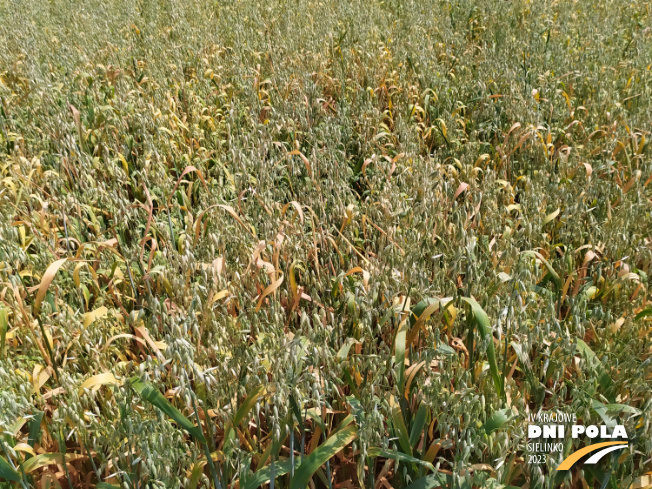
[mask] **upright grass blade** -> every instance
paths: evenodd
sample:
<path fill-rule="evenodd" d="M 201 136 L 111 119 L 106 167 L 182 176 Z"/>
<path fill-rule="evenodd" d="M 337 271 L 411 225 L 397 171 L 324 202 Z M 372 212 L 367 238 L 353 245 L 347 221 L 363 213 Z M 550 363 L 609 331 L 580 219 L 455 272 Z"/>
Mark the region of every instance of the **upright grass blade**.
<path fill-rule="evenodd" d="M 5 355 L 6 337 L 7 332 L 8 328 L 8 324 L 7 313 L 5 307 L 0 305 L 0 360 L 4 359 Z"/>
<path fill-rule="evenodd" d="M 209 466 L 214 485 L 216 489 L 221 489 L 221 486 L 215 465 L 213 462 L 209 446 L 206 440 L 202 443 L 206 457 L 206 461 Z M 199 412 L 197 404 L 194 393 L 192 393 L 193 409 L 194 407 L 195 415 L 200 431 L 201 429 L 201 421 L 199 416 Z"/>
<path fill-rule="evenodd" d="M 159 409 L 174 421 L 197 440 L 203 443 L 206 441 L 201 429 L 196 426 L 168 401 L 160 392 L 157 387 L 143 380 L 134 375 L 129 381 L 134 390 L 144 399 Z"/>
<path fill-rule="evenodd" d="M 402 411 L 399 405 L 397 403 L 392 410 L 392 423 L 394 427 L 395 434 L 398 438 L 399 444 L 404 453 L 412 457 L 412 447 L 410 443 L 410 439 L 407 427 L 404 420 Z"/>
<path fill-rule="evenodd" d="M 228 448 L 227 441 L 229 444 L 235 435 L 235 430 L 259 400 L 266 393 L 266 388 L 261 385 L 251 391 L 240 407 L 238 409 L 233 419 L 228 422 L 227 423 L 224 430 L 225 436 L 225 444 Z"/>
<path fill-rule="evenodd" d="M 546 268 L 549 276 L 554 285 L 557 292 L 559 293 L 563 286 L 562 280 L 558 273 L 554 269 L 550 263 L 539 253 L 531 250 L 521 252 L 524 254 L 534 256 L 542 262 Z"/>
<path fill-rule="evenodd" d="M 496 391 L 499 396 L 503 397 L 503 389 L 502 380 L 499 373 L 497 361 L 494 347 L 492 331 L 490 321 L 486 313 L 473 297 L 462 297 L 462 299 L 470 305 L 472 312 L 474 321 L 482 338 L 490 337 L 487 346 L 487 355 L 491 373 Z"/>
<path fill-rule="evenodd" d="M 415 448 L 421 436 L 426 421 L 428 410 L 427 405 L 422 402 L 419 407 L 415 416 L 412 421 L 412 425 L 410 433 L 409 444 L 410 442 L 411 447 Z"/>
<path fill-rule="evenodd" d="M 261 385 L 256 388 L 252 391 L 249 394 L 238 410 L 233 420 L 233 426 L 238 426 L 240 423 L 263 395 L 267 392 L 265 387 Z"/>
<path fill-rule="evenodd" d="M 395 345 L 395 364 L 398 370 L 397 374 L 398 380 L 398 391 L 400 396 L 404 392 L 405 376 L 405 366 L 406 344 L 406 322 L 402 321 L 399 326 L 396 336 Z"/>
<path fill-rule="evenodd" d="M 613 381 L 601 361 L 589 346 L 581 339 L 577 339 L 577 348 L 585 357 L 591 370 L 595 372 L 597 377 L 598 383 L 602 389 L 603 393 L 611 403 L 616 402 L 612 391 Z"/>
<path fill-rule="evenodd" d="M 357 437 L 357 429 L 356 425 L 352 424 L 332 435 L 320 446 L 304 459 L 304 460 L 296 470 L 295 475 L 290 484 L 290 489 L 299 489 L 307 487 L 309 480 L 318 469 L 337 453 L 343 449 Z"/>

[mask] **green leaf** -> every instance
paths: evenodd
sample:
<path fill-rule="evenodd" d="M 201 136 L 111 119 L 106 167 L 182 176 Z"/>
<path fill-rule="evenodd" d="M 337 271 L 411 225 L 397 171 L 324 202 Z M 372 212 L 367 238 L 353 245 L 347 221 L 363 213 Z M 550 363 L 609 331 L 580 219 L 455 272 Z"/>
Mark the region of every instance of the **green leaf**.
<path fill-rule="evenodd" d="M 19 482 L 21 481 L 21 477 L 19 473 L 15 470 L 13 468 L 10 463 L 6 460 L 0 456 L 0 477 L 8 481 Z"/>
<path fill-rule="evenodd" d="M 646 308 L 638 313 L 635 317 L 635 320 L 640 320 L 646 317 L 651 316 L 652 316 L 652 308 Z"/>
<path fill-rule="evenodd" d="M 426 476 L 415 481 L 406 487 L 405 489 L 431 489 L 444 486 L 451 482 L 451 477 L 440 473 L 435 473 Z"/>
<path fill-rule="evenodd" d="M 368 450 L 368 455 L 371 457 L 382 457 L 399 461 L 408 463 L 412 463 L 425 466 L 431 470 L 431 471 L 435 472 L 435 468 L 430 462 L 416 458 L 416 457 L 405 454 L 405 453 L 396 451 L 379 448 L 372 448 Z"/>
<path fill-rule="evenodd" d="M 539 253 L 532 250 L 528 250 L 521 253 L 534 256 L 542 262 L 545 266 L 551 279 L 555 286 L 557 293 L 561 291 L 563 287 L 562 281 L 560 277 L 549 262 Z"/>
<path fill-rule="evenodd" d="M 413 307 L 409 318 L 410 328 L 413 328 L 417 321 L 421 316 L 426 309 L 431 305 L 440 303 L 441 299 L 437 298 L 427 298 L 422 300 Z"/>
<path fill-rule="evenodd" d="M 97 484 L 97 489 L 121 489 L 120 486 L 111 484 L 105 482 L 101 482 Z"/>
<path fill-rule="evenodd" d="M 406 345 L 409 346 L 423 327 L 430 316 L 436 312 L 446 312 L 453 303 L 453 299 L 449 297 L 447 298 L 430 297 L 422 300 L 412 308 L 409 318 L 410 327 L 406 341 Z"/>
<path fill-rule="evenodd" d="M 194 464 L 190 474 L 188 487 L 191 489 L 196 489 L 203 474 L 205 468 L 207 464 L 207 460 L 203 459 L 198 461 Z"/>
<path fill-rule="evenodd" d="M 252 477 L 247 479 L 241 487 L 244 489 L 257 489 L 271 480 L 272 470 L 271 464 L 269 464 L 256 472 Z M 274 461 L 274 478 L 282 476 L 290 472 L 291 466 L 291 462 L 288 458 L 282 461 Z M 295 459 L 295 470 L 301 465 L 300 460 Z"/>
<path fill-rule="evenodd" d="M 502 396 L 503 389 L 501 376 L 499 373 L 494 347 L 492 331 L 490 321 L 486 313 L 473 297 L 461 297 L 461 299 L 468 303 L 471 307 L 474 319 L 480 335 L 483 339 L 489 336 L 489 340 L 487 346 L 487 356 L 495 388 L 499 396 Z"/>
<path fill-rule="evenodd" d="M 58 453 L 44 453 L 31 458 L 21 464 L 21 468 L 24 473 L 29 474 L 34 471 L 43 467 L 54 464 L 58 464 L 69 463 L 78 460 L 88 458 L 84 455 L 70 453 L 66 454 Z"/>
<path fill-rule="evenodd" d="M 616 403 L 610 404 L 604 404 L 599 401 L 594 399 L 592 402 L 592 408 L 602 419 L 607 426 L 614 427 L 619 421 L 609 414 L 610 412 L 618 414 L 622 413 L 626 413 L 633 416 L 639 416 L 643 413 L 641 411 L 631 406 Z"/>
<path fill-rule="evenodd" d="M 35 443 L 40 440 L 41 423 L 44 415 L 44 411 L 38 411 L 33 416 L 29 423 L 29 427 L 28 444 L 32 447 L 34 447 Z"/>
<path fill-rule="evenodd" d="M 510 408 L 504 408 L 493 413 L 485 423 L 483 426 L 483 428 L 488 435 L 494 431 L 502 427 L 512 419 L 514 418 L 513 413 Z"/>
<path fill-rule="evenodd" d="M 426 421 L 428 410 L 426 404 L 422 402 L 419 407 L 417 411 L 416 415 L 413 420 L 410 435 L 409 442 L 412 447 L 416 447 L 417 444 L 421 436 Z"/>
<path fill-rule="evenodd" d="M 349 351 L 352 345 L 361 343 L 356 339 L 349 336 L 340 349 L 337 355 L 338 360 L 340 361 L 344 361 L 347 359 Z"/>
<path fill-rule="evenodd" d="M 295 475 L 290 484 L 290 489 L 299 489 L 307 487 L 309 480 L 318 469 L 337 453 L 343 449 L 357 437 L 357 426 L 353 424 L 332 435 L 320 446 L 307 456 L 295 472 Z"/>
<path fill-rule="evenodd" d="M 615 400 L 611 389 L 613 386 L 613 381 L 602 363 L 597 356 L 587 344 L 582 339 L 577 339 L 577 348 L 586 358 L 589 366 L 597 375 L 598 383 L 602 389 L 605 396 L 611 403 Z"/>
<path fill-rule="evenodd" d="M 407 334 L 405 321 L 400 323 L 396 336 L 395 343 L 395 364 L 398 369 L 398 383 L 399 395 L 404 396 L 405 370 L 406 337 Z"/>
<path fill-rule="evenodd" d="M 439 343 L 433 352 L 444 355 L 452 355 L 456 354 L 456 350 L 444 343 Z"/>
<path fill-rule="evenodd" d="M 392 418 L 395 434 L 398 438 L 399 444 L 403 452 L 411 456 L 412 454 L 412 449 L 408 432 L 403 416 L 402 411 L 399 405 L 395 405 L 395 406 L 392 410 Z"/>
<path fill-rule="evenodd" d="M 233 426 L 238 426 L 240 423 L 254 406 L 259 399 L 261 397 L 265 394 L 266 388 L 261 385 L 251 391 L 243 403 L 238 410 L 233 420 Z"/>
<path fill-rule="evenodd" d="M 136 392 L 144 399 L 156 407 L 178 424 L 182 428 L 200 442 L 205 443 L 205 439 L 201 429 L 196 426 L 168 401 L 160 392 L 156 386 L 148 382 L 144 381 L 135 375 L 130 379 L 130 383 Z"/>

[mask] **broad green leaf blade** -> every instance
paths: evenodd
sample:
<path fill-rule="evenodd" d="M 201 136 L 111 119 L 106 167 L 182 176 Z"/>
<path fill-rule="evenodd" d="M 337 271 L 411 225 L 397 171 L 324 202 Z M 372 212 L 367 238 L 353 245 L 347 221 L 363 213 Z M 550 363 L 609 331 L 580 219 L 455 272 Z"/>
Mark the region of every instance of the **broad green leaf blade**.
<path fill-rule="evenodd" d="M 646 317 L 651 316 L 652 316 L 652 308 L 646 308 L 638 313 L 635 317 L 635 320 L 640 320 Z"/>
<path fill-rule="evenodd" d="M 21 482 L 21 477 L 19 473 L 15 470 L 13 468 L 9 462 L 2 457 L 0 457 L 0 478 L 4 479 L 8 481 L 17 482 Z"/>
<path fill-rule="evenodd" d="M 407 334 L 405 321 L 400 323 L 396 336 L 395 345 L 395 364 L 398 369 L 398 384 L 399 394 L 403 395 L 404 391 L 405 375 L 406 334 Z"/>
<path fill-rule="evenodd" d="M 120 486 L 111 484 L 105 482 L 101 482 L 97 484 L 97 489 L 120 489 Z"/>
<path fill-rule="evenodd" d="M 402 411 L 399 405 L 397 403 L 392 410 L 392 420 L 395 432 L 395 434 L 398 438 L 399 444 L 402 450 L 408 455 L 412 456 L 412 449 L 408 432 L 403 416 Z"/>
<path fill-rule="evenodd" d="M 350 414 L 345 417 L 331 433 L 331 436 L 338 432 L 350 424 L 354 421 L 354 414 Z"/>
<path fill-rule="evenodd" d="M 347 359 L 349 351 L 352 345 L 361 343 L 356 339 L 349 336 L 340 349 L 337 355 L 338 360 L 340 361 L 344 361 Z"/>
<path fill-rule="evenodd" d="M 84 455 L 70 453 L 65 455 L 61 453 L 44 453 L 31 458 L 22 463 L 21 466 L 22 471 L 26 474 L 30 474 L 36 470 L 53 464 L 58 464 L 69 463 L 78 460 L 88 458 Z"/>
<path fill-rule="evenodd" d="M 597 356 L 587 344 L 582 339 L 577 339 L 577 348 L 586 358 L 589 366 L 597 375 L 598 382 L 602 389 L 605 396 L 611 402 L 615 401 L 613 394 L 611 391 L 613 386 L 613 381 L 602 363 Z"/>
<path fill-rule="evenodd" d="M 634 416 L 638 416 L 642 414 L 642 411 L 632 406 L 617 403 L 605 404 L 593 399 L 592 403 L 592 407 L 597 413 L 599 409 L 603 409 L 607 412 L 622 413 L 626 413 Z"/>
<path fill-rule="evenodd" d="M 420 330 L 424 328 L 426 322 L 432 314 L 439 311 L 442 312 L 447 311 L 449 307 L 454 303 L 451 297 L 445 298 L 431 297 L 422 300 L 413 307 L 410 313 L 409 320 L 410 328 L 407 336 L 406 345 L 407 347 L 413 342 Z"/>
<path fill-rule="evenodd" d="M 562 280 L 559 275 L 554 269 L 550 263 L 539 253 L 531 250 L 521 252 L 524 254 L 534 256 L 542 262 L 546 268 L 549 274 L 551 279 L 555 286 L 557 292 L 560 292 L 563 286 Z"/>
<path fill-rule="evenodd" d="M 130 378 L 130 383 L 136 392 L 144 399 L 159 409 L 174 421 L 187 432 L 200 442 L 205 443 L 206 441 L 201 429 L 196 426 L 168 401 L 160 392 L 157 387 L 143 380 L 136 376 Z"/>
<path fill-rule="evenodd" d="M 40 441 L 41 423 L 44 415 L 44 411 L 37 411 L 33 416 L 33 417 L 29 423 L 29 427 L 28 444 L 33 448 L 36 442 Z"/>
<path fill-rule="evenodd" d="M 257 471 L 252 477 L 247 479 L 241 489 L 257 489 L 271 480 L 272 470 L 271 464 L 268 465 Z M 291 466 L 290 460 L 274 461 L 274 477 L 280 477 L 290 472 Z M 295 469 L 301 465 L 300 460 L 296 459 L 295 462 Z"/>
<path fill-rule="evenodd" d="M 430 306 L 435 304 L 439 305 L 441 299 L 435 297 L 435 298 L 430 297 L 422 300 L 413 307 L 410 314 L 409 320 L 410 324 L 410 328 L 413 328 L 416 323 L 426 309 Z"/>
<path fill-rule="evenodd" d="M 247 414 L 254 406 L 259 399 L 261 397 L 265 394 L 266 388 L 261 385 L 252 391 L 247 397 L 243 403 L 238 410 L 233 420 L 233 426 L 237 427 Z"/>
<path fill-rule="evenodd" d="M 425 466 L 435 473 L 435 468 L 430 462 L 423 460 L 417 458 L 398 451 L 384 449 L 378 448 L 372 448 L 368 450 L 368 455 L 371 457 L 382 457 L 399 461 L 408 463 L 412 463 Z"/>
<path fill-rule="evenodd" d="M 419 407 L 415 416 L 412 422 L 412 426 L 410 434 L 410 445 L 415 448 L 421 436 L 426 420 L 428 410 L 426 404 L 422 402 Z"/>
<path fill-rule="evenodd" d="M 507 423 L 514 417 L 512 412 L 510 408 L 504 408 L 493 413 L 487 420 L 483 426 L 483 428 L 488 435 L 494 431 L 503 427 Z"/>
<path fill-rule="evenodd" d="M 237 411 L 233 419 L 228 422 L 224 430 L 225 436 L 225 446 L 224 450 L 228 450 L 232 441 L 235 436 L 235 430 L 238 426 L 260 398 L 264 395 L 266 391 L 265 387 L 261 385 L 251 391 L 240 407 Z"/>
<path fill-rule="evenodd" d="M 445 486 L 451 482 L 452 477 L 439 473 L 435 473 L 426 476 L 415 481 L 406 487 L 405 489 L 431 489 L 439 487 Z"/>
<path fill-rule="evenodd" d="M 502 396 L 503 389 L 501 376 L 499 372 L 494 346 L 492 330 L 490 321 L 486 313 L 473 297 L 461 297 L 461 299 L 468 303 L 471 307 L 473 313 L 473 317 L 478 328 L 479 333 L 483 339 L 489 336 L 489 340 L 487 346 L 487 356 L 490 368 L 490 371 L 494 382 L 495 388 L 499 396 Z"/>
<path fill-rule="evenodd" d="M 357 437 L 357 429 L 356 425 L 351 425 L 330 436 L 325 442 L 309 455 L 305 457 L 303 462 L 295 472 L 295 475 L 290 484 L 290 489 L 299 489 L 307 487 L 308 482 L 314 473 L 324 464 L 337 453 L 343 449 Z"/>

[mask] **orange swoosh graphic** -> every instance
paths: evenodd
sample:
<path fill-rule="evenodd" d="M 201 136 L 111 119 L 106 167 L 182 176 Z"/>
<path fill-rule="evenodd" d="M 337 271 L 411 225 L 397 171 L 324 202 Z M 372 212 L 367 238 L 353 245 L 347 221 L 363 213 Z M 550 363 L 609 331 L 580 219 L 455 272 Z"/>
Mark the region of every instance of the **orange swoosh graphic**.
<path fill-rule="evenodd" d="M 620 444 L 626 446 L 629 442 L 621 441 L 616 441 L 612 442 L 604 442 L 590 445 L 571 454 L 558 466 L 556 470 L 567 470 L 571 468 L 577 461 L 585 455 L 592 452 L 604 447 Z"/>

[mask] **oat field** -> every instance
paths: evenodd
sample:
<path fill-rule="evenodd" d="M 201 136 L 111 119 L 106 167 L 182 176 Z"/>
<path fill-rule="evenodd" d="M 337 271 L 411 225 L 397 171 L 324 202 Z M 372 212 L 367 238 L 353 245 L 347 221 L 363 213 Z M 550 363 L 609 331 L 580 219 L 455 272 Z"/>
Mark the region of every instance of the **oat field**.
<path fill-rule="evenodd" d="M 1 0 L 0 13 L 0 488 L 418 489 L 641 489 L 652 486 L 652 7 L 650 0 L 348 0 L 216 0 Z M 570 412 L 585 424 L 624 425 L 630 444 L 597 464 L 556 471 L 562 459 L 588 441 L 569 438 L 541 464 L 529 463 L 527 421 L 530 414 Z"/>

